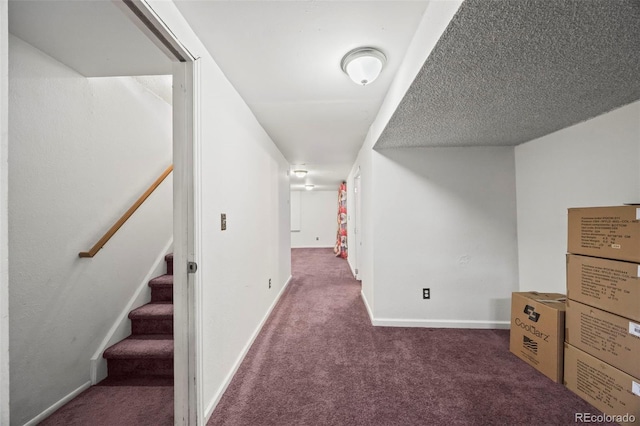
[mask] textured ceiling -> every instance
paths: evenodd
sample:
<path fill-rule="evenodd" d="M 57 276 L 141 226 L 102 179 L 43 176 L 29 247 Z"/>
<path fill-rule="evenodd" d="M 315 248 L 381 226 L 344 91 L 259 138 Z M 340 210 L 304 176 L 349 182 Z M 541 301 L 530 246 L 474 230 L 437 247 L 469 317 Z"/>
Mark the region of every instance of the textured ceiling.
<path fill-rule="evenodd" d="M 376 144 L 375 148 L 388 148 L 428 146 L 516 145 L 545 135 L 640 99 L 640 0 L 467 0 L 462 5 L 420 71 Z"/>

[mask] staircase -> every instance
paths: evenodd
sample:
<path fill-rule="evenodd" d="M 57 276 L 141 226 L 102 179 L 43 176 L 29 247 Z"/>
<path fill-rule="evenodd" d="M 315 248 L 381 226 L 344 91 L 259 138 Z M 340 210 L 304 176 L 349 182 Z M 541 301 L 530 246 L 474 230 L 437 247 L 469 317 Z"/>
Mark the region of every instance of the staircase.
<path fill-rule="evenodd" d="M 131 311 L 128 316 L 131 321 L 132 334 L 128 337 L 105 350 L 103 357 L 107 360 L 109 380 L 127 380 L 136 381 L 152 379 L 173 379 L 173 254 L 168 254 L 165 258 L 168 273 L 152 279 L 149 283 L 151 290 L 151 302 Z"/>

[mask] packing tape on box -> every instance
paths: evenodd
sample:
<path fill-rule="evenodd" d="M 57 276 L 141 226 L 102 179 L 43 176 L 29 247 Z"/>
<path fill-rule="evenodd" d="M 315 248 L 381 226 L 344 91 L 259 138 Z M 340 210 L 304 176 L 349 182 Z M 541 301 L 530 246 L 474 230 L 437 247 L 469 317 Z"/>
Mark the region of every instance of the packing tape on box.
<path fill-rule="evenodd" d="M 563 303 L 566 301 L 566 297 L 561 297 L 563 298 L 553 299 L 533 299 L 537 302 L 546 303 Z M 639 274 L 640 272 L 640 265 L 639 267 Z"/>

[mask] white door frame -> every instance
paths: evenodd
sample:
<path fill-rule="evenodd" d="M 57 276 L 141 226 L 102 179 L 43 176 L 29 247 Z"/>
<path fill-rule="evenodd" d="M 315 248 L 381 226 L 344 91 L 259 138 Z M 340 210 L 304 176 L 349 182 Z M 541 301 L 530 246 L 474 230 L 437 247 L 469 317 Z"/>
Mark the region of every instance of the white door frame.
<path fill-rule="evenodd" d="M 361 172 L 359 167 L 354 179 L 354 219 L 354 234 L 355 256 L 354 268 L 356 272 L 355 277 L 356 280 L 361 280 L 361 250 L 361 205 L 362 207 L 361 198 Z"/>
<path fill-rule="evenodd" d="M 197 338 L 196 331 L 196 321 L 195 294 L 197 274 L 188 272 L 188 263 L 196 261 L 194 187 L 194 141 L 195 137 L 194 126 L 194 85 L 199 66 L 197 62 L 174 63 L 173 76 L 173 111 L 174 139 L 173 150 L 174 172 L 173 182 L 174 186 L 174 313 L 174 425 L 198 425 L 198 405 L 196 351 Z"/>
<path fill-rule="evenodd" d="M 180 42 L 145 0 L 114 0 L 118 5 L 132 20 L 173 62 L 173 166 L 173 207 L 174 263 L 173 293 L 174 315 L 174 425 L 189 426 L 202 424 L 204 420 L 198 417 L 202 414 L 201 387 L 198 378 L 200 360 L 196 352 L 201 340 L 199 334 L 197 301 L 202 299 L 195 293 L 199 286 L 198 274 L 188 272 L 188 262 L 198 262 L 200 250 L 199 187 L 200 172 L 199 161 L 199 78 L 199 62 Z"/>
<path fill-rule="evenodd" d="M 9 416 L 10 379 L 9 374 L 9 317 L 8 240 L 8 101 L 8 4 L 6 0 L 0 0 L 0 425 L 8 425 L 10 421 Z"/>

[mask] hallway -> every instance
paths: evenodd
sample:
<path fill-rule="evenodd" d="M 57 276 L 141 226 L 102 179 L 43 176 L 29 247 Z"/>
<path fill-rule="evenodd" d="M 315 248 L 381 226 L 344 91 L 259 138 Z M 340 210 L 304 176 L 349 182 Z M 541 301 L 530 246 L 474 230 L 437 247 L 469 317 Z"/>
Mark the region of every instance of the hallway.
<path fill-rule="evenodd" d="M 509 330 L 478 330 L 372 327 L 360 295 L 360 283 L 353 279 L 346 260 L 334 257 L 332 249 L 292 249 L 293 279 L 254 343 L 209 421 L 208 426 L 309 425 L 505 425 L 528 424 L 564 425 L 574 423 L 574 413 L 599 413 L 562 385 L 554 383 L 511 354 L 508 349 Z M 97 426 L 169 425 L 173 423 L 173 387 L 166 380 L 128 383 L 106 380 L 84 392 L 44 421 L 42 425 Z"/>
<path fill-rule="evenodd" d="M 346 260 L 334 257 L 331 249 L 292 249 L 292 281 L 253 345 L 209 421 L 209 426 L 270 425 L 404 425 L 573 424 L 576 412 L 598 413 L 595 409 L 561 385 L 554 383 L 511 354 L 508 349 L 509 330 L 476 330 L 372 327 L 360 295 L 360 283 L 353 279 Z"/>

